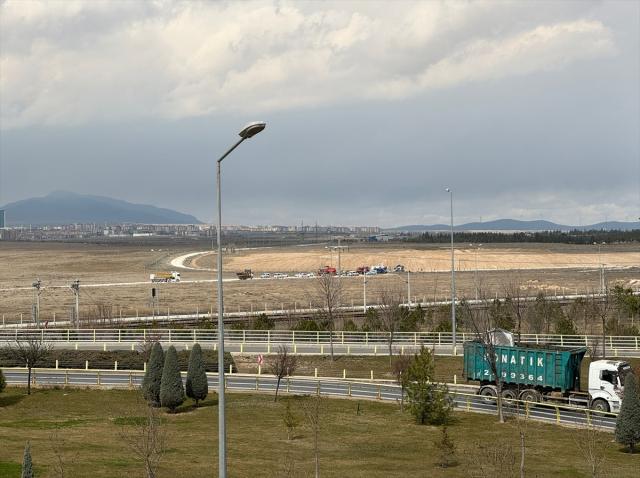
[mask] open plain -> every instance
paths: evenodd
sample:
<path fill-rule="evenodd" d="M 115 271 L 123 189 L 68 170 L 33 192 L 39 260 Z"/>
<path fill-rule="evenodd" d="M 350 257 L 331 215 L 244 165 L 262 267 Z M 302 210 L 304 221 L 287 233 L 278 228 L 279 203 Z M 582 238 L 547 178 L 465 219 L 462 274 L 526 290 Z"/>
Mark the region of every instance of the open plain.
<path fill-rule="evenodd" d="M 175 259 L 191 253 L 207 251 L 202 244 L 190 246 L 167 243 L 157 246 L 118 243 L 94 244 L 42 242 L 3 242 L 0 253 L 0 312 L 8 323 L 29 319 L 34 298 L 33 282 L 38 278 L 43 282 L 40 296 L 41 318 L 50 322 L 57 318 L 67 318 L 75 300 L 69 284 L 79 278 L 81 286 L 80 299 L 81 317 L 90 317 L 99 308 L 108 308 L 112 317 L 150 314 L 151 287 L 156 287 L 158 297 L 156 312 L 162 314 L 204 312 L 215 306 L 215 285 L 211 268 L 213 255 L 208 253 L 192 255 L 183 262 L 183 268 L 175 268 Z M 640 247 L 636 245 L 604 245 L 600 254 L 595 246 L 580 246 L 553 244 L 530 244 L 484 245 L 478 248 L 464 244 L 455 247 L 458 297 L 474 298 L 477 290 L 489 296 L 502 296 L 506 287 L 516 283 L 526 295 L 534 295 L 541 291 L 551 295 L 589 293 L 599 288 L 601 263 L 608 284 L 620 283 L 632 287 L 640 287 Z M 236 280 L 235 272 L 250 268 L 258 278 L 260 272 L 312 272 L 325 265 L 338 266 L 338 255 L 323 245 L 237 250 L 225 256 L 225 303 L 228 311 L 293 310 L 316 305 L 319 301 L 316 279 L 306 278 Z M 405 297 L 410 293 L 412 302 L 427 302 L 447 299 L 450 293 L 450 251 L 446 245 L 356 244 L 344 249 L 340 256 L 341 268 L 346 271 L 365 265 L 383 264 L 390 267 L 401 264 L 412 273 L 366 276 L 367 305 L 376 303 L 382 289 L 396 289 Z M 362 276 L 343 278 L 343 305 L 364 305 L 364 284 Z M 182 282 L 151 285 L 149 273 L 174 269 L 181 271 Z"/>

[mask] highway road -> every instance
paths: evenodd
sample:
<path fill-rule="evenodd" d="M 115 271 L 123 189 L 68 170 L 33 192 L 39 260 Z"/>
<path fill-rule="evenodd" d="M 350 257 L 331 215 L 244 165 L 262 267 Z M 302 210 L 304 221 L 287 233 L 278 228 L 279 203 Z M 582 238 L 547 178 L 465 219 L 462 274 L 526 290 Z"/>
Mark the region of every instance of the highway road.
<path fill-rule="evenodd" d="M 199 343 L 205 348 L 217 348 L 217 331 L 213 329 L 37 329 L 0 329 L 0 347 L 13 344 L 17 341 L 34 337 L 52 344 L 54 348 L 84 350 L 134 350 L 145 342 L 158 341 L 165 345 L 173 345 L 178 348 L 189 349 L 193 343 Z M 325 355 L 330 353 L 330 333 L 325 331 L 311 332 L 280 330 L 226 330 L 225 335 L 225 349 L 230 352 L 244 354 L 264 354 L 275 353 L 280 345 L 286 346 L 291 353 L 300 354 Z M 356 332 L 336 331 L 332 333 L 334 353 L 341 355 L 388 355 L 388 332 Z M 396 332 L 393 341 L 393 354 L 407 354 L 415 352 L 423 345 L 433 349 L 437 355 L 454 355 L 451 333 L 425 332 Z M 575 348 L 589 346 L 601 340 L 601 336 L 522 334 L 521 339 L 523 343 L 552 345 L 558 347 Z M 606 345 L 607 357 L 640 357 L 640 336 L 608 336 Z M 456 356 L 462 354 L 462 343 L 474 339 L 474 334 L 458 333 L 458 345 L 455 351 Z"/>
<path fill-rule="evenodd" d="M 387 401 L 398 402 L 401 395 L 400 387 L 388 381 L 343 380 L 331 378 L 290 377 L 282 380 L 280 388 L 281 393 L 308 395 L 318 394 L 329 397 Z M 592 425 L 607 431 L 613 431 L 615 427 L 616 414 L 597 412 L 584 409 L 553 404 L 536 404 L 518 401 L 510 401 L 505 406 L 505 413 L 509 415 L 521 415 L 537 421 L 580 427 Z M 140 387 L 144 373 L 139 371 L 73 370 L 35 369 L 32 382 L 37 386 L 55 386 L 121 388 L 133 388 Z M 492 414 L 496 414 L 496 405 L 492 399 L 475 395 L 475 386 L 448 384 L 456 410 Z M 226 386 L 229 391 L 244 392 L 275 393 L 276 378 L 267 375 L 226 374 Z M 8 368 L 3 371 L 8 384 L 17 385 L 25 384 L 27 378 L 27 370 L 23 368 Z M 214 390 L 218 383 L 218 375 L 214 373 L 207 373 L 210 390 Z M 182 380 L 186 380 L 185 372 Z"/>

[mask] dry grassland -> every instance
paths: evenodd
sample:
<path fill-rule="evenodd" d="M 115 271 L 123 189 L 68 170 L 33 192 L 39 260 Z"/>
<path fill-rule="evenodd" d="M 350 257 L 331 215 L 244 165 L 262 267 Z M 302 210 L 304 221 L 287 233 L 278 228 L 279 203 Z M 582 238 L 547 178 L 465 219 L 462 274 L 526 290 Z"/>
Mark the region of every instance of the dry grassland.
<path fill-rule="evenodd" d="M 150 290 L 149 273 L 171 269 L 170 259 L 193 251 L 184 247 L 163 247 L 159 249 L 130 245 L 63 244 L 59 243 L 5 243 L 0 246 L 0 312 L 8 323 L 18 321 L 21 314 L 28 321 L 33 300 L 32 282 L 38 277 L 44 282 L 41 297 L 41 317 L 52 322 L 53 316 L 67 318 L 74 300 L 69 284 L 77 277 L 81 282 L 81 316 L 90 316 L 98 305 L 111 306 L 113 316 L 149 313 Z M 460 259 L 457 282 L 460 297 L 474 297 L 476 285 L 491 295 L 502 295 L 507 284 L 517 282 L 527 294 L 535 295 L 540 289 L 550 294 L 585 292 L 598 288 L 599 278 L 597 250 L 589 246 L 538 245 L 506 246 L 488 245 L 478 252 L 478 273 L 475 272 L 475 249 L 460 249 L 455 252 Z M 412 301 L 446 300 L 450 292 L 450 274 L 446 270 L 448 251 L 441 246 L 410 248 L 380 245 L 351 247 L 342 254 L 342 268 L 348 270 L 363 264 L 403 264 L 411 270 L 424 270 L 410 275 Z M 237 281 L 224 283 L 226 311 L 306 308 L 319 302 L 316 280 L 311 279 Z M 234 271 L 251 268 L 258 274 L 262 271 L 278 272 L 312 271 L 323 265 L 337 263 L 337 256 L 322 247 L 306 248 L 292 247 L 287 249 L 267 249 L 236 252 L 225 257 L 225 277 L 235 278 Z M 189 281 L 211 280 L 213 271 L 181 270 L 183 283 L 155 285 L 159 292 L 159 308 L 162 314 L 206 311 L 216 304 L 215 282 L 195 283 Z M 607 251 L 602 253 L 602 261 L 609 267 L 617 266 L 621 269 L 607 269 L 607 282 L 640 285 L 640 254 L 638 246 L 607 246 Z M 375 303 L 383 288 L 396 288 L 405 296 L 408 288 L 406 275 L 367 276 L 367 304 Z M 343 305 L 363 305 L 363 277 L 344 277 Z M 207 267 L 212 256 L 200 256 L 185 265 Z M 89 284 L 102 284 L 119 282 L 139 284 L 107 287 L 83 287 Z M 445 272 L 430 271 L 445 268 Z"/>

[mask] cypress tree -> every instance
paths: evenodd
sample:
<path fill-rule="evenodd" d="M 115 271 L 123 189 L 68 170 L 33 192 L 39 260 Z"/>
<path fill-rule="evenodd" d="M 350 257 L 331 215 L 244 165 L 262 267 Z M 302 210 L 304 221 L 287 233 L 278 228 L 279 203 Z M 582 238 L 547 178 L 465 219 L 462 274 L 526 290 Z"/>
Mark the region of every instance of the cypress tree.
<path fill-rule="evenodd" d="M 30 444 L 31 443 L 27 442 L 24 452 L 22 468 L 21 478 L 33 478 L 34 476 L 33 470 L 32 461 L 30 450 Z"/>
<path fill-rule="evenodd" d="M 196 343 L 192 349 L 189 358 L 188 370 L 186 382 L 186 396 L 195 400 L 197 408 L 199 400 L 204 400 L 208 393 L 208 382 L 200 345 Z"/>
<path fill-rule="evenodd" d="M 172 345 L 167 351 L 163 368 L 162 373 L 160 392 L 160 402 L 162 406 L 167 408 L 173 413 L 177 406 L 181 405 L 184 401 L 185 394 L 178 361 L 177 353 L 175 348 Z"/>
<path fill-rule="evenodd" d="M 160 406 L 160 394 L 161 382 L 163 371 L 163 366 L 165 358 L 161 343 L 155 342 L 152 348 L 149 361 L 142 384 L 143 395 L 150 405 L 156 407 Z"/>
<path fill-rule="evenodd" d="M 626 375 L 624 386 L 624 394 L 620 411 L 616 421 L 615 439 L 619 443 L 628 446 L 630 454 L 634 452 L 636 443 L 640 443 L 640 391 L 638 387 L 638 379 L 632 371 Z"/>
<path fill-rule="evenodd" d="M 6 381 L 1 369 L 0 370 L 0 392 L 1 392 L 5 389 L 6 385 Z"/>

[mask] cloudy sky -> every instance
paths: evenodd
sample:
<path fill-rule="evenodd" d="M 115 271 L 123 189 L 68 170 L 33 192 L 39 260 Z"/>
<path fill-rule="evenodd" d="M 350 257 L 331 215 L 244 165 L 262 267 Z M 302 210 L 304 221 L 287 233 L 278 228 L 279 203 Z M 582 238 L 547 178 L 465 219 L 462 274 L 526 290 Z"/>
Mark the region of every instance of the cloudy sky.
<path fill-rule="evenodd" d="M 293 2 L 285 1 L 187 2 L 118 0 L 60 1 L 0 0 L 0 204 L 61 190 L 103 195 L 177 209 L 211 221 L 215 210 L 215 159 L 233 143 L 243 124 L 256 119 L 268 121 L 267 130 L 239 147 L 223 164 L 224 222 L 238 224 L 296 223 L 397 225 L 441 222 L 449 219 L 447 185 L 454 190 L 456 223 L 497 218 L 546 219 L 572 224 L 586 224 L 603 220 L 638 220 L 640 207 L 640 1 L 400 2 Z"/>

